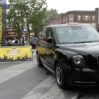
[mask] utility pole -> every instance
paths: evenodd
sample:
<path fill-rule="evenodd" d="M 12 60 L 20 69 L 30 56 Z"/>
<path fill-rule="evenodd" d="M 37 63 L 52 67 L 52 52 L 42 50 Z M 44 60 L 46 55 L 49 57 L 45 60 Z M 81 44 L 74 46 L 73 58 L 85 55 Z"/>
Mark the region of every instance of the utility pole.
<path fill-rule="evenodd" d="M 1 29 L 0 33 L 1 37 L 1 45 L 4 46 L 6 41 L 6 10 L 7 4 L 7 0 L 0 0 L 0 5 L 2 13 L 1 12 L 2 16 L 0 22 L 1 22 L 0 25 L 0 29 Z"/>

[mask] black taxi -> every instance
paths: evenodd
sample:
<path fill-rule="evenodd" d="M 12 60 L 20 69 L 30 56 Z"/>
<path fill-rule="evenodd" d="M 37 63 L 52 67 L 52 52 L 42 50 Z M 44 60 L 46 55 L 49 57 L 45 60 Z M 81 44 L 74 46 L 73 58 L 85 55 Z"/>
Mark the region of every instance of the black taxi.
<path fill-rule="evenodd" d="M 90 86 L 99 85 L 99 35 L 98 33 L 91 25 L 87 24 L 60 24 L 58 25 L 53 25 L 44 27 L 43 31 L 40 35 L 39 37 L 39 41 L 37 45 L 36 50 L 37 56 L 38 66 L 43 66 L 45 67 L 53 73 L 55 74 L 56 79 L 57 83 L 60 88 L 65 88 L 67 84 L 72 85 Z"/>

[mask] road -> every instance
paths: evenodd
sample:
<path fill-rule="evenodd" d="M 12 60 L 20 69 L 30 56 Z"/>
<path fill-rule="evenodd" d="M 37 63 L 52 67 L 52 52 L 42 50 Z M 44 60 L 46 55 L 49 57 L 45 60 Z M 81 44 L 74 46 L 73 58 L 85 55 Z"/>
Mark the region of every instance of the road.
<path fill-rule="evenodd" d="M 75 87 L 75 88 L 71 86 L 69 89 L 63 90 L 59 89 L 56 83 L 55 78 L 52 74 L 48 73 L 44 68 L 37 67 L 37 64 L 35 51 L 33 51 L 33 59 L 32 61 L 16 62 L 6 62 L 0 63 L 0 99 L 99 99 L 99 92 L 98 88 L 79 88 Z"/>

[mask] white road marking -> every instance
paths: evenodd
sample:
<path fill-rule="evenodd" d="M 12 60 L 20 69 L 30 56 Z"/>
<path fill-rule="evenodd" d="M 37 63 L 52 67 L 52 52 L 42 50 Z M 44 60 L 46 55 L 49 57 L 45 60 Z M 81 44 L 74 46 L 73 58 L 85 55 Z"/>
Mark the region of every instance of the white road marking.
<path fill-rule="evenodd" d="M 33 62 L 25 62 L 14 66 L 8 67 L 4 69 L 0 70 L 0 84 L 8 80 L 9 80 L 14 77 L 19 75 L 24 72 L 32 68 L 34 68 L 32 67 L 35 66 L 35 62 L 34 61 L 34 65 L 33 64 Z"/>
<path fill-rule="evenodd" d="M 42 82 L 34 88 L 28 93 L 27 92 L 27 96 L 26 94 L 22 99 L 41 99 L 41 96 L 45 94 L 55 83 L 55 79 L 52 77 L 50 76 L 47 78 Z M 46 97 L 46 99 L 47 99 L 47 98 Z"/>

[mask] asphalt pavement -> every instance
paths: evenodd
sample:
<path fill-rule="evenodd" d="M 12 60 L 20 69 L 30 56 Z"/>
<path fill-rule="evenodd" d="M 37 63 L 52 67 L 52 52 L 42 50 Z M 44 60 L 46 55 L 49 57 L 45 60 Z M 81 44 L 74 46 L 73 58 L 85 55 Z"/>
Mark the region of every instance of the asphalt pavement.
<path fill-rule="evenodd" d="M 38 67 L 37 64 L 35 50 L 33 50 L 33 60 L 31 61 L 26 61 L 10 62 L 6 62 L 0 63 L 0 99 L 99 99 L 99 88 L 89 88 L 73 87 L 71 86 L 65 90 L 59 89 L 56 83 L 55 77 L 51 74 L 49 73 L 43 68 Z"/>

